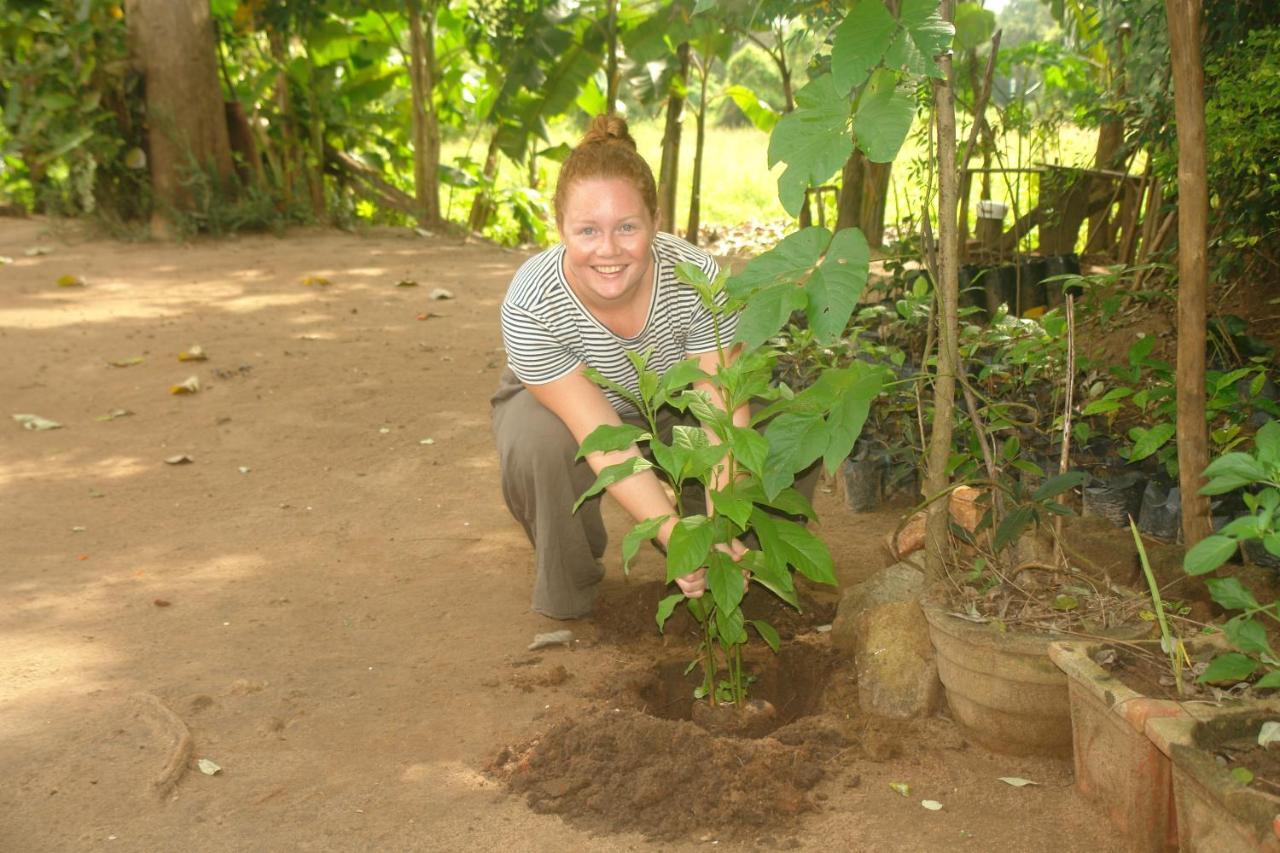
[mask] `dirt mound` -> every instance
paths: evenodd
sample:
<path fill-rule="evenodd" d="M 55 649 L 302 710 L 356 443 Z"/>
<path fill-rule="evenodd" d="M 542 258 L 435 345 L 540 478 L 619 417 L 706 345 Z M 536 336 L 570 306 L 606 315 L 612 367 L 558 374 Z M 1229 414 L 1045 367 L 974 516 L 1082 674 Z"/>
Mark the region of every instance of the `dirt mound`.
<path fill-rule="evenodd" d="M 491 767 L 511 792 L 525 797 L 532 810 L 560 815 L 567 821 L 589 831 L 637 831 L 653 839 L 665 840 L 710 834 L 717 839 L 750 839 L 766 829 L 774 833 L 796 817 L 817 808 L 809 794 L 825 775 L 822 761 L 830 751 L 810 746 L 806 737 L 796 737 L 789 745 L 772 738 L 745 740 L 712 737 L 690 722 L 662 720 L 631 710 L 609 708 L 557 723 L 544 735 L 517 748 L 503 750 Z"/>

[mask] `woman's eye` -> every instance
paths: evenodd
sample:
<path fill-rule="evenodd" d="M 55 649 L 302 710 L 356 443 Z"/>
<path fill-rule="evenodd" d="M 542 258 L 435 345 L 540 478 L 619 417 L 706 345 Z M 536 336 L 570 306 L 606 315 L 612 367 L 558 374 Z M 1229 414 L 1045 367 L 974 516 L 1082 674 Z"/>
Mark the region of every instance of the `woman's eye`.
<path fill-rule="evenodd" d="M 622 226 L 621 229 L 624 232 L 629 233 L 634 232 L 635 228 L 634 224 L 628 223 Z"/>
<path fill-rule="evenodd" d="M 589 236 L 594 233 L 594 229 L 590 227 L 583 227 L 579 233 L 585 236 Z"/>

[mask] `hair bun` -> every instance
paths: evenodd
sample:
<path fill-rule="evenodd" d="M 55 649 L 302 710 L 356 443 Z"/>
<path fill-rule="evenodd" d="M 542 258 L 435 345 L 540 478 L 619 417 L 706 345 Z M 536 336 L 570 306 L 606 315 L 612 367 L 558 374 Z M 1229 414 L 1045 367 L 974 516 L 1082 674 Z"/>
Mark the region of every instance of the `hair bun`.
<path fill-rule="evenodd" d="M 605 144 L 615 141 L 626 145 L 634 151 L 637 147 L 636 143 L 630 134 L 625 119 L 615 114 L 602 114 L 594 117 L 580 144 L 584 145 L 596 143 Z"/>

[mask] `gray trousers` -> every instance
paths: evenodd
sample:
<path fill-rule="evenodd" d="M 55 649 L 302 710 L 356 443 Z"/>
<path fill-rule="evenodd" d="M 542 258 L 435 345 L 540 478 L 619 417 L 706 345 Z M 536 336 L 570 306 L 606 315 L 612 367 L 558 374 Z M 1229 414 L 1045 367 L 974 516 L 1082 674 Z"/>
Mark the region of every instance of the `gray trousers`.
<path fill-rule="evenodd" d="M 558 416 L 540 404 L 507 368 L 492 399 L 491 421 L 499 456 L 502 491 L 507 507 L 524 529 L 535 551 L 536 570 L 531 609 L 555 619 L 574 619 L 590 613 L 605 569 L 601 563 L 608 541 L 601 513 L 601 495 L 584 502 L 575 514 L 571 507 L 595 480 L 595 474 L 585 460 L 575 459 L 579 444 Z M 680 423 L 697 424 L 697 419 L 666 410 L 659 422 L 661 438 L 669 442 L 671 428 Z M 796 487 L 811 499 L 819 470 L 817 466 L 797 480 Z M 681 501 L 687 506 L 701 506 L 701 489 L 686 489 Z M 641 417 L 623 417 L 624 422 L 647 428 Z"/>

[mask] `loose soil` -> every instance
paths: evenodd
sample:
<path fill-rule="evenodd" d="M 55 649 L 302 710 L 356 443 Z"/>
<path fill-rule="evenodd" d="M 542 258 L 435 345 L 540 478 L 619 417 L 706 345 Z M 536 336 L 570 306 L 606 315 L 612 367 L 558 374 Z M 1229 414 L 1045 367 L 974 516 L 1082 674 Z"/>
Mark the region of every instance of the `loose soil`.
<path fill-rule="evenodd" d="M 691 652 L 687 625 L 658 634 L 651 615 L 662 590 L 661 556 L 646 550 L 625 579 L 614 549 L 595 618 L 559 624 L 529 611 L 532 551 L 501 502 L 486 401 L 503 363 L 495 314 L 507 281 L 526 254 L 390 229 L 357 234 L 315 230 L 184 245 L 107 243 L 43 221 L 1 219 L 0 330 L 0 394 L 6 403 L 0 459 L 0 597 L 0 843 L 4 852 L 96 850 L 225 850 L 693 850 L 707 847 L 816 850 L 1098 850 L 1110 847 L 1104 820 L 1075 793 L 1068 763 L 994 755 L 966 744 L 945 718 L 899 723 L 860 717 L 849 664 L 821 650 L 836 596 L 809 588 L 805 615 L 784 615 L 756 589 L 750 603 L 830 667 L 818 697 L 769 737 L 748 741 L 708 738 L 687 721 L 655 715 L 643 689 Z M 816 500 L 842 583 L 857 582 L 888 562 L 881 544 L 902 510 L 851 515 L 825 486 Z M 567 628 L 576 636 L 569 645 L 528 651 L 533 634 Z M 7 414 L 34 414 L 62 423 L 61 430 L 24 431 Z M 606 501 L 606 520 L 617 539 L 627 521 Z M 1018 775 L 1040 784 L 1015 790 L 997 778 Z M 200 381 L 197 394 L 169 393 L 192 375 Z M 197 343 L 208 361 L 177 360 Z M 83 276 L 84 287 L 58 287 L 62 275 Z M 431 301 L 440 286 L 456 298 Z"/>

